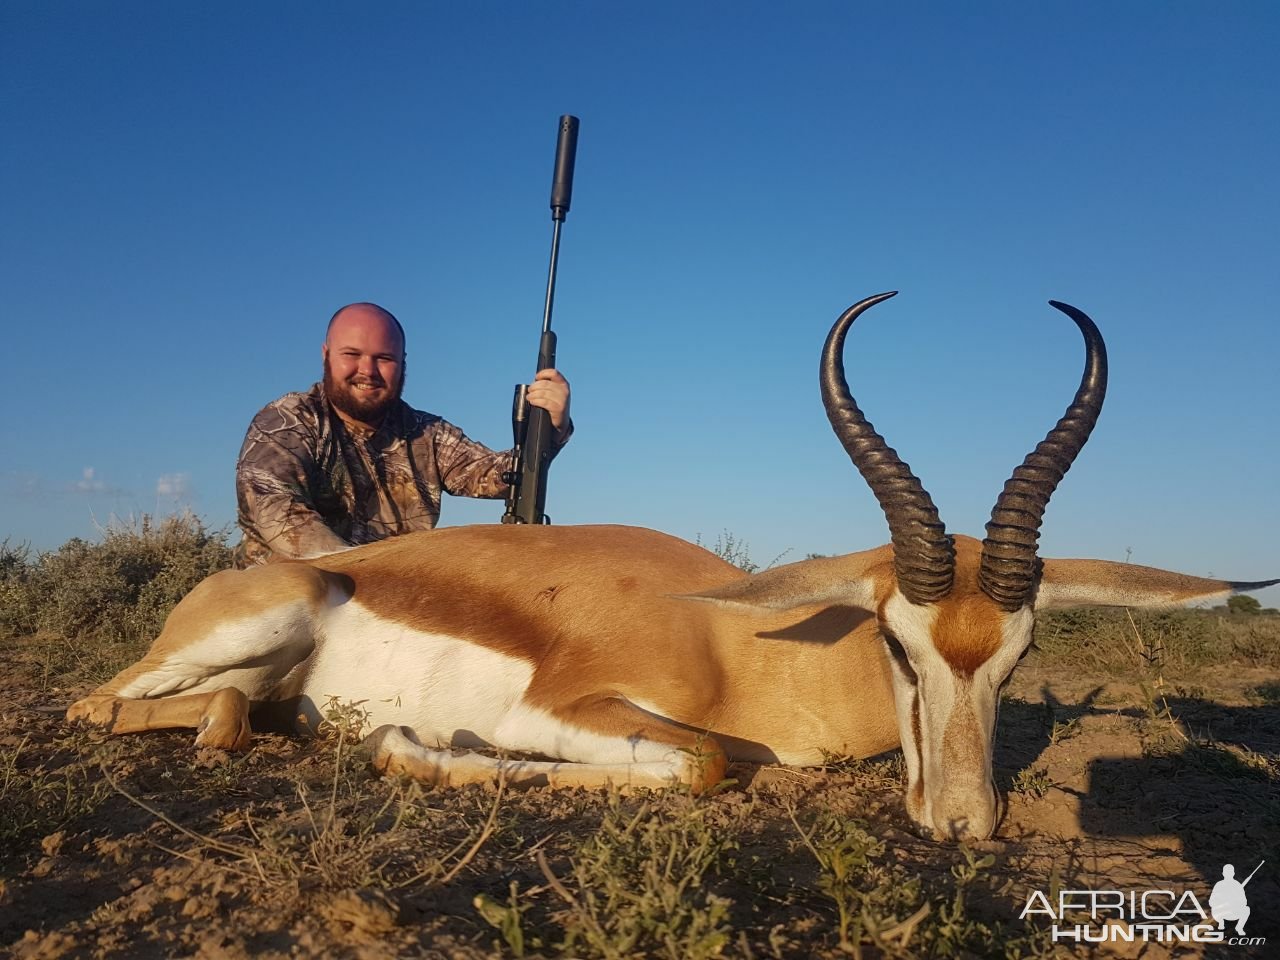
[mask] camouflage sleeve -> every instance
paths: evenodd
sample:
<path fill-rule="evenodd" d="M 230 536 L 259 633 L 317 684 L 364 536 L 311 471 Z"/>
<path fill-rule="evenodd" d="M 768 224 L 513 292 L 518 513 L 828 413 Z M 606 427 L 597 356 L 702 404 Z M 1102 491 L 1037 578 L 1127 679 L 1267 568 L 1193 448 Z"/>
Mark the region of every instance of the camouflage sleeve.
<path fill-rule="evenodd" d="M 435 440 L 436 460 L 442 489 L 451 495 L 491 499 L 505 497 L 508 486 L 502 479 L 502 473 L 511 467 L 511 450 L 497 452 L 467 437 L 460 429 L 446 421 L 441 421 Z"/>
<path fill-rule="evenodd" d="M 351 545 L 326 525 L 317 507 L 314 481 L 319 469 L 316 459 L 316 431 L 299 412 L 279 401 L 263 409 L 250 424 L 237 464 L 236 479 L 239 524 L 244 534 L 245 561 L 258 564 L 270 558 L 305 558 L 344 549 Z"/>
<path fill-rule="evenodd" d="M 443 489 L 451 495 L 491 499 L 505 497 L 509 485 L 501 478 L 503 473 L 511 468 L 512 450 L 497 452 L 467 437 L 460 429 L 442 420 L 436 440 L 437 463 Z M 556 435 L 554 453 L 558 453 L 574 432 L 571 419 Z"/>

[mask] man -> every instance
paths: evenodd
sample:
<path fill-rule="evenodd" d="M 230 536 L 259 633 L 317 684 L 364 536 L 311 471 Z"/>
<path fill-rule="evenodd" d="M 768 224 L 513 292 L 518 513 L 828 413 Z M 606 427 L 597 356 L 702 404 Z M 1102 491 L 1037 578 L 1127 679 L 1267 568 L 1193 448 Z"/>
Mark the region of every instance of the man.
<path fill-rule="evenodd" d="M 290 393 L 259 411 L 249 427 L 237 466 L 238 521 L 243 532 L 240 565 L 252 565 L 271 559 L 311 557 L 413 531 L 432 529 L 438 521 L 442 491 L 461 496 L 500 498 L 508 491 L 501 474 L 510 468 L 511 452 L 496 452 L 467 438 L 461 430 L 437 416 L 410 408 L 401 398 L 405 375 L 404 329 L 390 312 L 370 302 L 344 306 L 331 318 L 322 351 L 324 379 L 305 393 Z M 528 389 L 528 403 L 548 410 L 555 431 L 553 444 L 558 452 L 572 433 L 569 383 L 554 369 L 539 371 Z"/>

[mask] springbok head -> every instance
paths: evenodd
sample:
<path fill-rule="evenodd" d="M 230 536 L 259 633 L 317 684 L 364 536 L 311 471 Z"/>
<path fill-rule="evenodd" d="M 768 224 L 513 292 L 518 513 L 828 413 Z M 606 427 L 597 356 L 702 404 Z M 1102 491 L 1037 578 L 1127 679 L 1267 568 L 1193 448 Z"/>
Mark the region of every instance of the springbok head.
<path fill-rule="evenodd" d="M 868 308 L 896 294 L 884 293 L 856 303 L 835 322 L 822 353 L 820 374 L 823 403 L 835 433 L 875 495 L 889 523 L 892 545 L 864 552 L 789 564 L 696 596 L 725 606 L 782 610 L 815 603 L 839 603 L 874 610 L 893 678 L 898 725 L 908 773 L 906 808 L 913 821 L 938 839 L 985 838 L 996 826 L 998 799 L 991 772 L 992 748 L 1000 688 L 1032 640 L 1034 611 L 1060 605 L 1171 606 L 1280 582 L 1232 583 L 1105 561 L 1040 559 L 1037 555 L 1039 531 L 1048 501 L 1088 438 L 1102 408 L 1107 378 L 1106 346 L 1093 320 L 1071 305 L 1050 301 L 1077 324 L 1085 340 L 1086 366 L 1074 399 L 1062 418 L 1013 473 L 997 499 L 983 541 L 948 534 L 930 496 L 908 466 L 869 423 L 850 394 L 842 359 L 845 337 L 853 322 Z"/>

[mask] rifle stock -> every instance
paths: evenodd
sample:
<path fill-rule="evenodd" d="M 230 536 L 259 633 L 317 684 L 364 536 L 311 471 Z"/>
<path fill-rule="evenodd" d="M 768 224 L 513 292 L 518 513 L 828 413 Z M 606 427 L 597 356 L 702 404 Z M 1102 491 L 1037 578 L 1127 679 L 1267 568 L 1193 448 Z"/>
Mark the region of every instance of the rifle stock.
<path fill-rule="evenodd" d="M 547 410 L 527 405 L 524 386 L 518 384 L 514 398 L 512 418 L 515 443 L 511 468 L 503 477 L 510 485 L 502 523 L 550 523 L 545 511 L 549 468 L 554 449 L 554 428 Z M 561 226 L 570 208 L 579 122 L 577 118 L 566 115 L 561 117 L 552 186 L 551 203 L 553 226 L 552 248 L 537 365 L 535 372 L 554 367 L 556 362 L 556 334 L 550 329 L 557 269 Z"/>

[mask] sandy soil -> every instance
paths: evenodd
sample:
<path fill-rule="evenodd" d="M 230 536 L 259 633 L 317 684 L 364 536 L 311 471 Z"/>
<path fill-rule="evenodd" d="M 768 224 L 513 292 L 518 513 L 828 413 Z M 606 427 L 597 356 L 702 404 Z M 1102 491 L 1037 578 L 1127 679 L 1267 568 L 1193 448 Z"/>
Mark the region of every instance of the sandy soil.
<path fill-rule="evenodd" d="M 821 770 L 736 768 L 738 784 L 704 800 L 620 798 L 582 791 L 533 791 L 500 799 L 490 790 L 433 791 L 376 780 L 356 752 L 314 742 L 259 735 L 251 752 L 238 758 L 192 748 L 190 733 L 163 733 L 111 740 L 66 726 L 56 712 L 83 689 L 43 689 L 36 671 L 17 663 L 3 682 L 0 749 L 9 760 L 0 840 L 0 951 L 25 960 L 82 957 L 480 957 L 511 954 L 520 948 L 484 915 L 500 919 L 515 887 L 525 955 L 558 955 L 568 908 L 538 863 L 539 855 L 572 892 L 571 873 L 584 843 L 600 830 L 611 802 L 625 813 L 648 801 L 734 843 L 698 886 L 724 900 L 730 938 L 713 949 L 726 956 L 843 956 L 832 897 L 823 892 L 821 871 L 796 830 L 824 815 L 860 819 L 885 848 L 876 861 L 886 884 L 917 884 L 935 922 L 964 886 L 964 915 L 990 935 L 969 934 L 960 956 L 1053 952 L 1018 916 L 1032 889 L 1190 889 L 1203 902 L 1228 861 L 1245 874 L 1266 859 L 1247 891 L 1255 909 L 1247 930 L 1272 946 L 1209 947 L 1210 957 L 1280 956 L 1280 717 L 1273 673 L 1223 668 L 1186 691 L 1165 691 L 1176 724 L 1136 684 L 1088 682 L 1069 669 L 1052 670 L 1033 656 L 1018 669 L 1002 707 L 994 767 L 1009 804 L 995 839 L 972 846 L 970 855 L 994 858 L 977 881 L 962 882 L 963 852 L 912 835 L 902 811 L 896 761 L 840 764 Z M 1106 956 L 1194 956 L 1202 949 L 1133 944 L 1107 950 Z M 907 934 L 898 943 L 898 955 L 946 955 L 942 940 Z M 865 957 L 893 951 L 864 945 Z"/>

